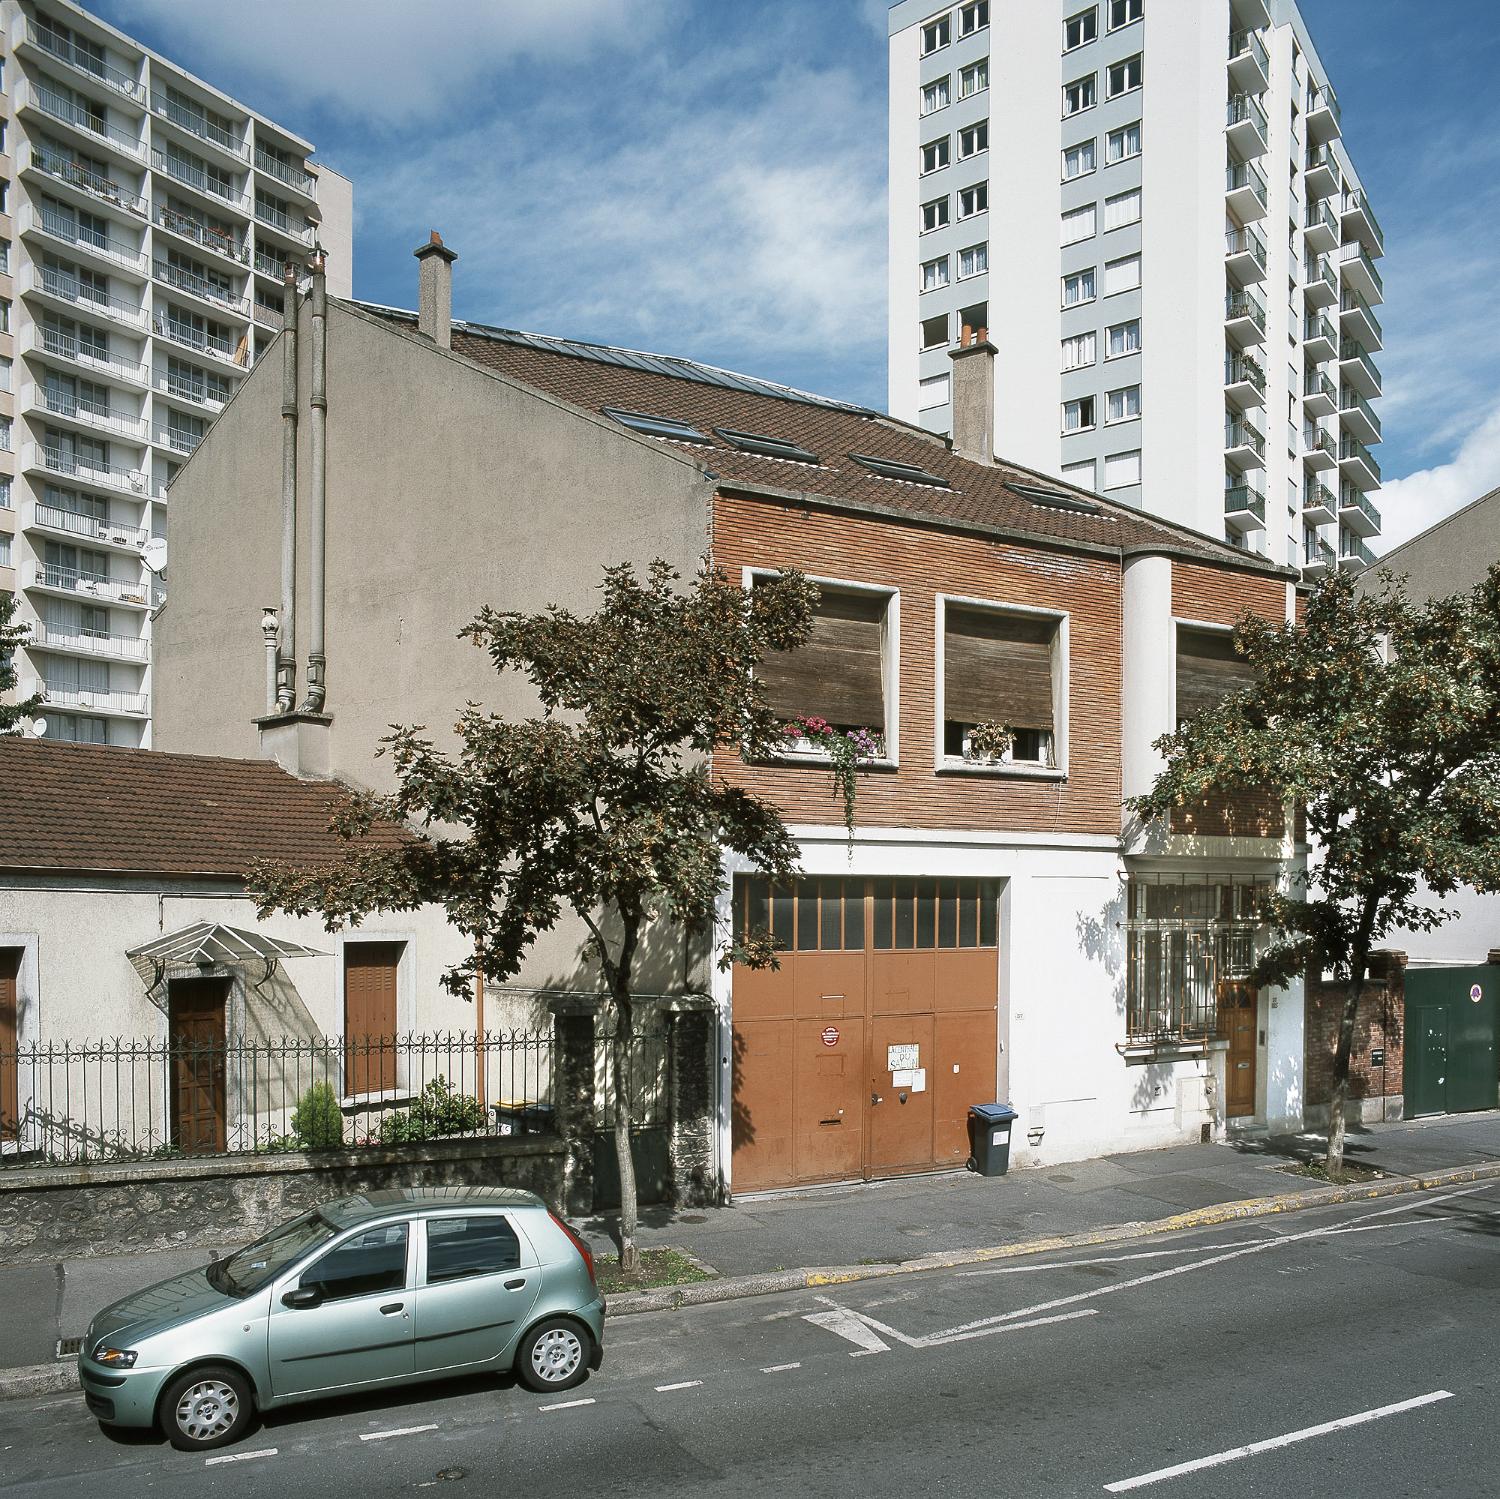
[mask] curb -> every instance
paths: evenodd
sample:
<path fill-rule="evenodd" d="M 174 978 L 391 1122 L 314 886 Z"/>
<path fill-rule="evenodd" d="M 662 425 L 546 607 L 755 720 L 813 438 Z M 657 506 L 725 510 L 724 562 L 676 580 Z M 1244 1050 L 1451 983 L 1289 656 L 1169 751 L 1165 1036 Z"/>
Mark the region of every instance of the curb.
<path fill-rule="evenodd" d="M 660 1291 L 643 1291 L 609 1298 L 609 1318 L 684 1308 L 794 1290 L 810 1289 L 958 1267 L 1067 1249 L 1099 1245 L 1350 1202 L 1382 1198 L 1477 1181 L 1500 1179 L 1500 1160 L 1423 1175 L 1324 1187 L 1218 1204 L 1156 1220 L 1139 1221 L 969 1250 L 940 1252 L 891 1264 L 809 1268 L 748 1275 Z"/>
<path fill-rule="evenodd" d="M 78 1389 L 79 1383 L 76 1362 L 70 1359 L 65 1361 L 0 1370 L 0 1400 L 28 1397 Z"/>

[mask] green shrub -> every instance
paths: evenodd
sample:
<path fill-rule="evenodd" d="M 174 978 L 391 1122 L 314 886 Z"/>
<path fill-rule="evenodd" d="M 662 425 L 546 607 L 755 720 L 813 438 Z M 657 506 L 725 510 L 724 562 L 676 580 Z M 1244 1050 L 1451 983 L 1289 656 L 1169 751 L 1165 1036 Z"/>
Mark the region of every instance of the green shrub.
<path fill-rule="evenodd" d="M 384 1144 L 413 1143 L 445 1136 L 476 1133 L 485 1126 L 485 1107 L 475 1096 L 458 1094 L 441 1074 L 429 1082 L 407 1112 L 386 1117 L 380 1122 L 379 1139 Z"/>
<path fill-rule="evenodd" d="M 344 1145 L 344 1120 L 334 1088 L 326 1082 L 313 1083 L 303 1094 L 291 1118 L 292 1134 L 299 1148 L 306 1150 L 338 1149 Z"/>

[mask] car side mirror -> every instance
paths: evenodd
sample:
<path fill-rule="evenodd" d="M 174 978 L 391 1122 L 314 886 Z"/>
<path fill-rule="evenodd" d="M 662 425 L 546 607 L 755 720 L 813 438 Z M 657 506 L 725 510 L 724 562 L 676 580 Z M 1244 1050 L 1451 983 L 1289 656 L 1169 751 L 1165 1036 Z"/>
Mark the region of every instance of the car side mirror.
<path fill-rule="evenodd" d="M 281 1299 L 284 1306 L 293 1309 L 306 1309 L 318 1306 L 323 1298 L 322 1290 L 315 1286 L 296 1286 L 284 1293 Z"/>

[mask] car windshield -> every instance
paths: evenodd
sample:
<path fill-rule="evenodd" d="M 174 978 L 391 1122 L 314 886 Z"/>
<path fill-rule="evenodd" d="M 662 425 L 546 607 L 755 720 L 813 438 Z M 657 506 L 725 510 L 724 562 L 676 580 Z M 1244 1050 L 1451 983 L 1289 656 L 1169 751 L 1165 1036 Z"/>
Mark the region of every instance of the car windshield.
<path fill-rule="evenodd" d="M 331 1239 L 338 1231 L 334 1225 L 315 1211 L 310 1211 L 278 1227 L 231 1256 L 208 1267 L 208 1279 L 214 1288 L 239 1297 L 247 1296 L 263 1287 L 291 1263 Z"/>

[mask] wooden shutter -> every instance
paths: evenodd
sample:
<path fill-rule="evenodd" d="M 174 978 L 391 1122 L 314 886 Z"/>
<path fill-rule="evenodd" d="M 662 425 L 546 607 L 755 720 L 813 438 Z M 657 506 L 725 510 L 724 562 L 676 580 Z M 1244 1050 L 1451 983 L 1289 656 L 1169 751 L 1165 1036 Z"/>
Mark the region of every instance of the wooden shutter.
<path fill-rule="evenodd" d="M 18 978 L 22 950 L 18 949 L 0 949 L 0 1141 L 14 1141 L 19 1137 Z"/>
<path fill-rule="evenodd" d="M 397 1032 L 397 977 L 404 944 L 398 943 L 356 943 L 345 946 L 345 1010 L 346 1090 L 350 1096 L 395 1089 L 397 1081 L 395 1039 Z"/>
<path fill-rule="evenodd" d="M 1058 625 L 1055 620 L 949 607 L 946 611 L 944 649 L 944 720 L 969 724 L 999 722 L 1013 729 L 1050 730 L 1054 729 L 1052 655 Z"/>
<path fill-rule="evenodd" d="M 818 716 L 837 726 L 868 727 L 883 732 L 885 723 L 882 654 L 883 623 L 888 599 L 882 594 L 838 593 L 823 588 L 809 641 L 796 650 L 768 655 L 756 671 L 765 686 L 767 701 L 779 717 Z"/>
<path fill-rule="evenodd" d="M 1207 631 L 1179 625 L 1177 635 L 1176 692 L 1176 718 L 1179 726 L 1195 714 L 1218 704 L 1224 697 L 1254 683 L 1254 675 L 1244 658 L 1236 655 L 1229 633 Z"/>

